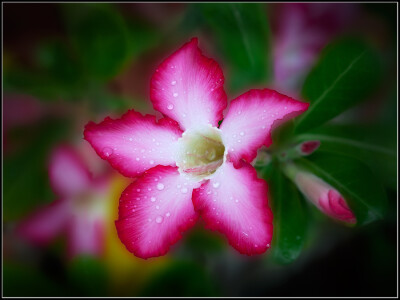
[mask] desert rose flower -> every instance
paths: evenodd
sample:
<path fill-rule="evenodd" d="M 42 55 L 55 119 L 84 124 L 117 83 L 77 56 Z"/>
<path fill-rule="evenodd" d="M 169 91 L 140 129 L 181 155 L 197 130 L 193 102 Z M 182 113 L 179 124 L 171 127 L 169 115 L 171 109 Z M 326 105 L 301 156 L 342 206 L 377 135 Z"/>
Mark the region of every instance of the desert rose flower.
<path fill-rule="evenodd" d="M 309 105 L 268 89 L 248 91 L 232 101 L 229 110 L 220 126 L 217 125 L 223 118 L 223 111 L 227 105 L 227 98 L 223 88 L 224 78 L 222 71 L 215 61 L 203 55 L 197 45 L 198 41 L 195 37 L 166 59 L 157 69 L 151 80 L 151 100 L 155 109 L 165 116 L 157 122 L 155 116 L 146 115 L 130 110 L 119 119 L 107 118 L 99 124 L 90 122 L 85 126 L 84 136 L 100 157 L 106 160 L 123 175 L 137 178 L 121 195 L 119 207 L 119 219 L 115 222 L 119 237 L 129 251 L 142 258 L 164 255 L 174 243 L 180 239 L 182 232 L 192 227 L 200 215 L 205 220 L 207 227 L 225 234 L 230 244 L 241 253 L 249 255 L 263 253 L 269 248 L 272 236 L 272 213 L 268 204 L 266 181 L 257 178 L 256 170 L 250 164 L 257 155 L 257 149 L 264 145 L 268 146 L 272 143 L 271 131 L 276 125 L 305 111 Z"/>
<path fill-rule="evenodd" d="M 50 180 L 53 190 L 59 198 L 55 201 L 33 213 L 20 223 L 17 228 L 17 232 L 24 238 L 37 245 L 45 245 L 59 235 L 63 234 L 67 234 L 67 240 L 68 254 L 71 258 L 80 254 L 86 254 L 99 256 L 103 253 L 104 243 L 104 235 L 105 203 L 109 187 L 109 179 L 105 176 L 97 179 L 93 179 L 87 168 L 76 151 L 72 148 L 68 146 L 60 146 L 53 151 L 50 159 L 49 172 Z"/>
<path fill-rule="evenodd" d="M 286 173 L 295 183 L 304 196 L 321 211 L 330 217 L 335 219 L 349 223 L 356 223 L 356 219 L 343 196 L 334 188 L 320 178 L 311 173 L 299 169 L 292 164 L 286 168 Z"/>

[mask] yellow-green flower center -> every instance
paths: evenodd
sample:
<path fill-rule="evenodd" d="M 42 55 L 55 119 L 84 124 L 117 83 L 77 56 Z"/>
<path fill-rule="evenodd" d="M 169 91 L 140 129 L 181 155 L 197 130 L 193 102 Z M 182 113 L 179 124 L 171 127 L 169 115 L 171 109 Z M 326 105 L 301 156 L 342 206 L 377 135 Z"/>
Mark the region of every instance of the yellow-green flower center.
<path fill-rule="evenodd" d="M 177 162 L 180 171 L 201 178 L 205 177 L 213 173 L 222 165 L 224 156 L 225 148 L 222 142 L 219 129 L 211 126 L 203 128 L 185 131 L 179 141 L 179 152 Z"/>

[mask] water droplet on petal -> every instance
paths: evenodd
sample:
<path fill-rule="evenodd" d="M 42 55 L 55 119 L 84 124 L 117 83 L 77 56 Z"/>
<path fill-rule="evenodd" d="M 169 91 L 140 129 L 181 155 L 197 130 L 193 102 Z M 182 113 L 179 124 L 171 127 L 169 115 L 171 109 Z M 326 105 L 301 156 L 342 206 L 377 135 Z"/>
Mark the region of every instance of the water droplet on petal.
<path fill-rule="evenodd" d="M 214 184 L 213 182 L 213 187 L 216 188 L 217 188 L 221 185 L 220 184 L 219 182 L 215 182 Z"/>
<path fill-rule="evenodd" d="M 182 194 L 183 193 L 187 193 L 188 189 L 184 187 L 184 188 L 181 189 Z"/>
<path fill-rule="evenodd" d="M 160 208 L 157 204 L 156 209 L 158 210 Z"/>
<path fill-rule="evenodd" d="M 140 192 L 142 190 L 138 189 L 137 188 L 137 192 Z"/>
<path fill-rule="evenodd" d="M 168 211 L 166 214 L 166 217 L 169 217 L 170 215 L 170 213 Z"/>
<path fill-rule="evenodd" d="M 244 136 L 244 132 L 240 132 L 240 135 L 243 136 Z"/>
<path fill-rule="evenodd" d="M 175 85 L 176 83 L 175 79 L 174 81 L 171 82 L 171 85 Z"/>
<path fill-rule="evenodd" d="M 159 224 L 162 223 L 163 219 L 163 217 L 162 216 L 158 216 L 155 221 L 157 221 L 155 222 Z"/>
<path fill-rule="evenodd" d="M 154 164 L 154 161 L 152 160 L 151 159 L 149 163 L 152 165 Z"/>
<path fill-rule="evenodd" d="M 112 155 L 113 154 L 113 150 L 111 148 L 107 147 L 103 148 L 102 152 L 104 156 L 108 157 Z"/>
<path fill-rule="evenodd" d="M 178 97 L 178 93 L 173 93 L 173 97 L 176 97 L 174 98 Z"/>
<path fill-rule="evenodd" d="M 151 202 L 155 202 L 156 200 L 156 198 L 155 197 L 151 197 L 150 201 L 151 199 Z"/>
<path fill-rule="evenodd" d="M 172 104 L 168 104 L 167 108 L 168 110 L 172 110 L 174 107 L 174 105 Z M 154 139 L 153 140 L 154 142 Z"/>
<path fill-rule="evenodd" d="M 157 184 L 157 189 L 159 190 L 163 190 L 164 188 L 164 184 L 160 183 Z"/>

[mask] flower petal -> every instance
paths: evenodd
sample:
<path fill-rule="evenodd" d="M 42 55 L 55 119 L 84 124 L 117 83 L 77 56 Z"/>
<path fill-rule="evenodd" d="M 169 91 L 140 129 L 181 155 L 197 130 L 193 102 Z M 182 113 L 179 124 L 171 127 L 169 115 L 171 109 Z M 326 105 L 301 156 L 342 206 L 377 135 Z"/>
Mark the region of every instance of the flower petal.
<path fill-rule="evenodd" d="M 237 170 L 231 163 L 227 162 L 216 171 L 213 177 L 199 188 L 194 190 L 193 195 L 193 201 L 196 212 L 197 210 L 210 229 L 218 231 L 226 235 L 230 244 L 241 253 L 249 255 L 264 253 L 270 246 L 273 231 L 272 218 L 272 213 L 268 205 L 268 201 L 267 192 L 268 188 L 265 181 L 257 178 L 256 170 L 248 164 L 243 162 L 241 167 Z"/>
<path fill-rule="evenodd" d="M 208 124 L 208 123 L 217 128 L 219 122 L 223 117 L 222 113 L 227 105 L 227 97 L 223 88 L 224 78 L 222 71 L 217 63 L 212 59 L 205 57 L 197 46 L 198 42 L 196 37 L 192 40 L 184 45 L 164 61 L 155 72 L 151 80 L 151 92 L 150 97 L 154 107 L 157 110 L 178 122 L 184 130 Z"/>
<path fill-rule="evenodd" d="M 182 132 L 176 122 L 167 118 L 156 121 L 155 116 L 148 115 L 142 116 L 140 113 L 130 110 L 119 119 L 115 120 L 108 117 L 102 122 L 98 124 L 91 122 L 86 125 L 84 133 L 84 137 L 92 146 L 101 158 L 108 161 L 112 166 L 122 174 L 129 177 L 138 176 L 143 172 L 157 165 L 171 165 L 175 166 L 175 161 L 174 157 L 176 144 L 177 139 L 181 136 Z"/>
<path fill-rule="evenodd" d="M 87 254 L 96 256 L 100 256 L 104 249 L 104 235 L 105 231 L 104 226 L 104 220 L 98 217 L 94 217 L 87 214 L 74 214 L 69 220 L 67 227 L 68 243 L 68 254 L 70 258 L 83 254 Z"/>
<path fill-rule="evenodd" d="M 69 202 L 65 199 L 60 199 L 44 207 L 39 209 L 19 224 L 16 230 L 19 235 L 28 240 L 34 244 L 41 245 L 47 244 L 65 229 L 69 215 Z"/>
<path fill-rule="evenodd" d="M 239 160 L 243 158 L 250 164 L 257 154 L 257 149 L 264 145 L 268 147 L 272 143 L 271 134 L 272 129 L 281 123 L 290 119 L 305 111 L 310 104 L 298 101 L 269 89 L 262 90 L 250 90 L 232 101 L 226 117 L 221 125 L 222 137 L 223 142 L 229 153 L 229 159 L 237 168 Z"/>
<path fill-rule="evenodd" d="M 116 221 L 116 226 L 119 237 L 129 251 L 133 253 L 138 257 L 145 258 L 164 255 L 168 251 L 170 246 L 176 242 L 181 238 L 181 233 L 194 225 L 198 216 L 193 207 L 191 199 L 192 195 L 192 190 L 200 185 L 186 176 L 179 173 L 176 167 L 157 166 L 145 172 L 144 175 L 128 186 L 122 194 L 119 207 L 119 220 Z"/>
<path fill-rule="evenodd" d="M 54 150 L 50 158 L 49 171 L 49 175 L 51 184 L 55 193 L 62 196 L 72 196 L 82 191 L 88 187 L 91 181 L 91 176 L 86 166 L 75 150 L 67 146 L 60 146 Z"/>

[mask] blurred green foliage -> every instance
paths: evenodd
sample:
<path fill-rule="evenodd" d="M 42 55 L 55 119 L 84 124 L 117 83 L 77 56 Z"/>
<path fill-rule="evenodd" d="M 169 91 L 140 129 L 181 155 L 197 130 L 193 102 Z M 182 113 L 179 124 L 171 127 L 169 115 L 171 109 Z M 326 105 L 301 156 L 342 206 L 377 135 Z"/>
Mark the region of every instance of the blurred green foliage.
<path fill-rule="evenodd" d="M 214 282 L 211 280 L 210 276 L 202 266 L 196 263 L 189 261 L 176 261 L 169 265 L 154 276 L 144 288 L 139 297 L 194 297 L 192 296 L 201 297 L 207 297 L 218 296 Z"/>
<path fill-rule="evenodd" d="M 69 128 L 66 120 L 56 120 L 46 120 L 30 128 L 20 128 L 10 132 L 8 138 L 10 141 L 22 143 L 21 147 L 17 149 L 4 160 L 3 169 L 3 220 L 8 221 L 18 219 L 39 205 L 54 200 L 54 194 L 50 187 L 48 173 L 48 158 L 52 147 L 64 140 Z"/>
<path fill-rule="evenodd" d="M 69 281 L 76 291 L 76 294 L 82 296 L 93 297 L 106 296 L 108 287 L 108 276 L 106 268 L 102 262 L 103 261 L 90 256 L 82 255 L 77 257 L 76 257 L 70 262 L 68 270 L 68 279 Z"/>
<path fill-rule="evenodd" d="M 274 214 L 273 224 L 274 228 L 274 233 L 271 245 L 271 250 L 275 261 L 284 264 L 290 263 L 296 259 L 300 254 L 303 247 L 307 231 L 307 214 L 304 201 L 301 195 L 293 183 L 288 180 L 276 166 L 272 169 L 272 173 L 266 181 L 270 182 L 269 191 L 271 201 L 270 204 Z"/>
<path fill-rule="evenodd" d="M 296 127 L 296 132 L 300 133 L 322 124 L 364 100 L 375 90 L 379 83 L 380 67 L 379 57 L 371 47 L 363 42 L 355 38 L 347 38 L 345 39 L 333 42 L 324 49 L 317 64 L 307 77 L 303 87 L 302 93 L 305 99 L 311 103 L 309 109 L 297 120 Z"/>
<path fill-rule="evenodd" d="M 258 3 L 203 3 L 194 5 L 202 12 L 205 23 L 210 29 L 210 33 L 211 37 L 220 50 L 221 56 L 225 61 L 227 67 L 228 89 L 234 92 L 240 91 L 248 88 L 254 85 L 259 85 L 263 86 L 267 84 L 271 72 L 270 51 L 270 31 L 267 19 L 267 13 L 266 6 Z"/>

